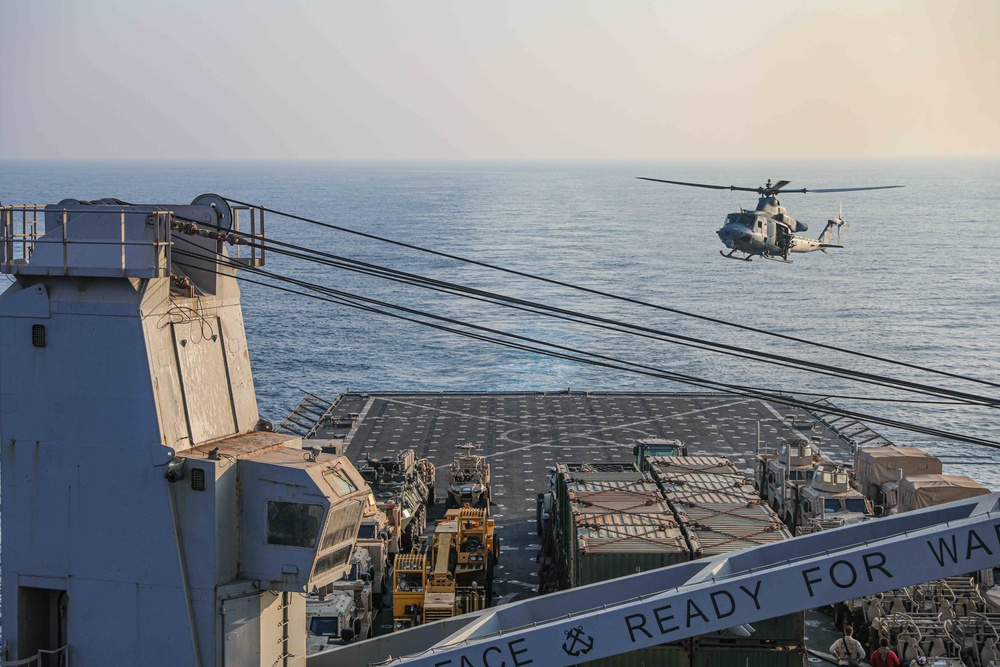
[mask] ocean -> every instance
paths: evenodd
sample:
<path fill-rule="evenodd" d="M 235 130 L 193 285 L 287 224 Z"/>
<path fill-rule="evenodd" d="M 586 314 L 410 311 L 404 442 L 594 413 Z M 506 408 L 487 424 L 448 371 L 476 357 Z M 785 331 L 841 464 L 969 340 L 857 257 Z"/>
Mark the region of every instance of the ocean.
<path fill-rule="evenodd" d="M 113 197 L 136 203 L 187 203 L 205 191 L 471 259 L 664 306 L 1000 384 L 1000 294 L 994 238 L 1000 206 L 1000 159 L 961 159 L 834 161 L 741 160 L 729 162 L 0 162 L 0 199 L 5 205 Z M 308 391 L 331 398 L 344 391 L 512 391 L 516 390 L 693 391 L 697 387 L 512 349 L 345 307 L 245 283 L 243 305 L 261 415 L 278 423 Z M 700 378 L 785 391 L 833 396 L 837 404 L 875 415 L 1000 441 L 1000 421 L 990 408 L 884 400 L 920 397 L 786 368 L 569 323 L 269 254 L 267 270 L 426 312 Z M 269 214 L 266 220 L 268 237 L 395 269 L 698 338 L 998 397 L 1000 389 L 880 364 L 809 346 L 538 282 Z M 754 193 L 688 188 L 637 180 L 636 176 L 753 187 L 786 178 L 794 189 L 905 185 L 903 189 L 835 194 L 784 194 L 781 203 L 815 235 L 841 210 L 851 227 L 842 232 L 843 249 L 793 256 L 794 264 L 721 259 L 716 231 L 728 213 L 757 205 Z M 919 446 L 944 459 L 947 472 L 970 475 L 993 490 L 1000 490 L 996 450 L 875 426 L 898 444 Z"/>

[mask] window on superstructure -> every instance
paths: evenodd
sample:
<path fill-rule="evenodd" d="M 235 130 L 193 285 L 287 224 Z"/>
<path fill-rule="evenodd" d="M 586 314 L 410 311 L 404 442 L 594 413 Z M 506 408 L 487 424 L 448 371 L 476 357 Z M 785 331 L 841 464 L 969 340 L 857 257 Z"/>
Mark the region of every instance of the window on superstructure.
<path fill-rule="evenodd" d="M 347 502 L 336 507 L 332 512 L 321 545 L 321 550 L 326 550 L 350 539 L 353 544 L 353 539 L 357 534 L 359 511 L 359 503 L 353 502 Z"/>
<path fill-rule="evenodd" d="M 354 547 L 353 543 L 348 543 L 338 548 L 333 552 L 324 555 L 317 559 L 313 572 L 313 577 L 317 577 L 335 568 L 346 565 L 353 552 Z"/>
<path fill-rule="evenodd" d="M 315 548 L 322 525 L 325 508 L 321 505 L 268 500 L 267 505 L 267 544 L 306 548 Z"/>
<path fill-rule="evenodd" d="M 347 475 L 343 470 L 330 470 L 322 474 L 324 478 L 333 490 L 341 497 L 348 495 L 358 490 L 357 486 Z"/>

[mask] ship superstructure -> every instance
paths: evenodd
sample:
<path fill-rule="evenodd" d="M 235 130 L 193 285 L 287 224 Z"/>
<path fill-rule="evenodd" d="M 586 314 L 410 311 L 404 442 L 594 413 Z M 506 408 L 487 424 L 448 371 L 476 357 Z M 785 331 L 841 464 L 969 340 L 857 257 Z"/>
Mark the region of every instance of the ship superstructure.
<path fill-rule="evenodd" d="M 275 433 L 259 418 L 235 274 L 238 267 L 263 264 L 262 246 L 226 248 L 264 231 L 261 211 L 231 208 L 218 196 L 201 196 L 190 205 L 133 205 L 110 199 L 0 208 L 0 270 L 17 280 L 0 297 L 0 443 L 2 454 L 4 636 L 7 660 L 27 659 L 41 652 L 60 652 L 76 665 L 305 665 L 305 592 L 339 578 L 349 565 L 367 490 L 356 470 L 346 458 L 303 449 L 301 438 Z"/>

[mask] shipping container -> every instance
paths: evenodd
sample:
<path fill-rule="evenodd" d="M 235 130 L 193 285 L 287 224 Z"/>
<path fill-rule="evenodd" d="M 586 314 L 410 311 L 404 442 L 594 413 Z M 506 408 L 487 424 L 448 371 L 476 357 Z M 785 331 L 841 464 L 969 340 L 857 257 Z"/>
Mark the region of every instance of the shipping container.
<path fill-rule="evenodd" d="M 691 667 L 691 658 L 687 642 L 679 642 L 642 649 L 632 652 L 581 663 L 577 667 Z"/>
<path fill-rule="evenodd" d="M 681 527 L 697 537 L 701 549 L 700 556 L 709 557 L 789 539 L 793 536 L 774 511 L 758 498 L 757 504 L 739 505 L 724 503 L 708 503 L 696 505 L 690 504 L 683 507 L 684 517 Z"/>
<path fill-rule="evenodd" d="M 694 650 L 692 658 L 692 667 L 803 667 L 807 664 L 805 651 L 802 645 L 775 646 L 766 648 L 754 648 L 738 645 L 712 647 L 698 645 Z"/>
<path fill-rule="evenodd" d="M 700 636 L 696 638 L 696 643 L 700 646 L 714 647 L 719 646 L 742 646 L 746 648 L 758 648 L 772 646 L 782 646 L 797 645 L 803 643 L 805 618 L 804 611 L 752 622 L 748 625 L 753 628 L 753 633 L 747 637 L 737 637 L 727 631 L 723 631 Z"/>
<path fill-rule="evenodd" d="M 727 459 L 719 457 L 673 457 L 653 462 L 651 472 L 674 511 L 694 557 L 711 557 L 792 538 L 792 533 L 760 496 L 750 480 L 736 470 Z M 694 646 L 707 641 L 710 646 L 742 643 L 748 649 L 802 644 L 804 631 L 804 614 L 797 613 L 754 623 L 755 632 L 751 637 L 738 638 L 724 632 L 698 638 Z"/>
<path fill-rule="evenodd" d="M 647 475 L 638 469 L 635 463 L 597 463 L 571 462 L 569 463 L 556 463 L 555 468 L 555 476 L 563 478 L 566 482 L 581 481 L 640 481 L 649 479 Z"/>
<path fill-rule="evenodd" d="M 651 469 L 659 469 L 662 473 L 667 474 L 671 471 L 678 472 L 711 472 L 734 473 L 738 472 L 730 460 L 724 457 L 706 456 L 672 456 L 670 457 L 650 457 L 648 461 Z"/>
<path fill-rule="evenodd" d="M 665 497 L 668 501 L 682 503 L 691 502 L 695 503 L 704 502 L 702 498 L 707 495 L 724 496 L 728 503 L 738 504 L 762 500 L 756 488 L 748 478 L 739 473 L 689 473 L 685 474 L 673 474 L 666 478 L 659 478 L 658 481 Z"/>
<path fill-rule="evenodd" d="M 561 586 L 580 586 L 683 562 L 695 557 L 712 556 L 791 538 L 787 528 L 759 496 L 752 482 L 723 457 L 651 457 L 649 476 L 625 464 L 601 470 L 579 464 L 558 464 L 556 473 L 553 541 Z M 679 646 L 658 647 L 586 664 L 628 667 L 666 665 L 727 665 L 742 660 L 739 667 L 802 665 L 804 614 L 798 613 L 753 623 L 754 634 L 743 639 L 724 632 L 698 637 Z"/>
<path fill-rule="evenodd" d="M 652 516 L 606 515 L 583 515 L 576 527 L 576 546 L 570 554 L 569 585 L 575 587 L 668 566 L 688 561 L 691 557 L 687 541 L 674 523 L 672 514 L 667 516 L 668 521 L 661 521 Z"/>
<path fill-rule="evenodd" d="M 621 482 L 590 481 L 566 484 L 567 498 L 574 513 L 602 513 L 671 514 L 671 510 L 656 484 L 649 482 Z"/>

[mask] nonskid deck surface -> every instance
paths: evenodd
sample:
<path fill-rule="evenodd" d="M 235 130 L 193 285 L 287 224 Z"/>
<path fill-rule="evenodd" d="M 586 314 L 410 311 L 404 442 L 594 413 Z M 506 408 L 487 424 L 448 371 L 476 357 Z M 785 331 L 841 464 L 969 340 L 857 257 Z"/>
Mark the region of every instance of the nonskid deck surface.
<path fill-rule="evenodd" d="M 501 541 L 501 556 L 496 569 L 495 592 L 507 601 L 537 593 L 540 538 L 536 533 L 536 496 L 549 490 L 548 468 L 558 462 L 598 462 L 625 463 L 633 460 L 632 446 L 642 438 L 681 439 L 692 455 L 727 456 L 737 468 L 752 476 L 759 429 L 761 451 L 773 451 L 782 440 L 796 436 L 808 438 L 827 456 L 846 463 L 852 460 L 850 442 L 804 411 L 753 399 L 716 394 L 559 392 L 555 393 L 348 393 L 340 395 L 313 438 L 345 437 L 345 454 L 360 467 L 366 456 L 377 458 L 410 448 L 439 467 L 436 496 L 441 502 L 431 509 L 428 535 L 433 531 L 433 519 L 443 515 L 447 483 L 447 466 L 459 454 L 458 445 L 476 444 L 492 466 L 493 515 Z"/>

